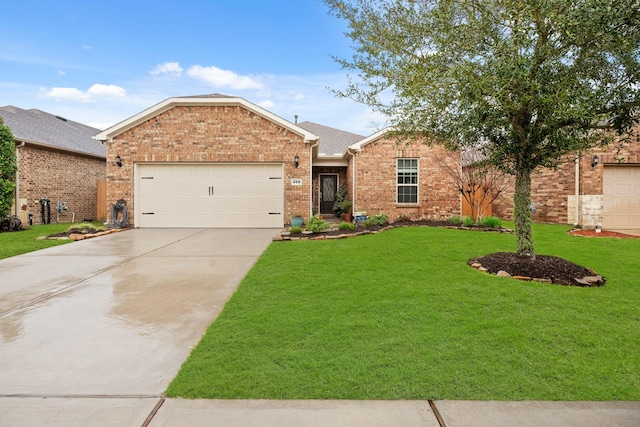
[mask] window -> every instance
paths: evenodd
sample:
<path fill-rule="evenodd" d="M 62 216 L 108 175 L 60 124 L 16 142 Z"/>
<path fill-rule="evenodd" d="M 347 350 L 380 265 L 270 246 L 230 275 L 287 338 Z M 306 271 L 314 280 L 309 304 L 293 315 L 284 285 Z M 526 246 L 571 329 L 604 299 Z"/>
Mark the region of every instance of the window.
<path fill-rule="evenodd" d="M 397 159 L 397 203 L 414 203 L 412 204 L 418 203 L 418 159 L 408 159 Z"/>

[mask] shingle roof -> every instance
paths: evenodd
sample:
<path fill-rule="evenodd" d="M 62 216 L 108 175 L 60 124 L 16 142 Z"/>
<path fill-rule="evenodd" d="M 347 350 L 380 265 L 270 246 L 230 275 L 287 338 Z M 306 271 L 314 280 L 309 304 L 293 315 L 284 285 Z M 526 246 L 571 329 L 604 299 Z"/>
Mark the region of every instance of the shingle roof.
<path fill-rule="evenodd" d="M 92 136 L 101 131 L 98 129 L 35 109 L 26 110 L 12 106 L 0 107 L 0 114 L 3 118 L 5 123 L 11 130 L 16 141 L 24 141 L 62 150 L 106 158 L 106 148 L 99 141 L 93 140 Z"/>
<path fill-rule="evenodd" d="M 321 140 L 317 151 L 321 154 L 329 156 L 342 156 L 347 147 L 365 138 L 364 136 L 344 131 L 307 121 L 296 124 L 299 125 L 298 126 L 319 136 Z"/>

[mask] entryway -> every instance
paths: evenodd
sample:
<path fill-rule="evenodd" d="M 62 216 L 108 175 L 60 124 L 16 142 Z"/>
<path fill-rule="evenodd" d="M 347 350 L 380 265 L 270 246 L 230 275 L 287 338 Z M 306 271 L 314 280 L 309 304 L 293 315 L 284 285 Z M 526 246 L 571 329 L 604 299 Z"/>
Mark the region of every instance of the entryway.
<path fill-rule="evenodd" d="M 325 215 L 329 215 L 333 214 L 333 207 L 335 202 L 338 185 L 338 174 L 320 174 L 319 201 L 320 199 L 319 213 Z"/>

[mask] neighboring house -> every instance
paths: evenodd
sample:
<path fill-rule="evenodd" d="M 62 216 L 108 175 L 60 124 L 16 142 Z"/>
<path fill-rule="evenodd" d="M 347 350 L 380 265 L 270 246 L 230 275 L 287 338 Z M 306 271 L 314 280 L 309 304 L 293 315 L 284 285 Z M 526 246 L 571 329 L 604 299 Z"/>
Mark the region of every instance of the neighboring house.
<path fill-rule="evenodd" d="M 97 189 L 98 181 L 106 179 L 105 161 L 106 151 L 104 146 L 91 138 L 100 130 L 36 109 L 26 110 L 11 106 L 0 107 L 0 114 L 12 132 L 15 140 L 18 169 L 15 201 L 12 213 L 20 217 L 23 222 L 27 223 L 31 214 L 36 225 L 42 222 L 41 198 L 50 200 L 51 222 L 69 222 L 73 219 L 80 220 L 97 218 Z M 57 216 L 56 207 L 60 203 L 65 203 L 68 209 Z"/>
<path fill-rule="evenodd" d="M 532 176 L 531 200 L 533 221 L 580 225 L 584 228 L 594 228 L 598 226 L 611 230 L 640 230 L 640 143 L 621 144 L 614 143 L 606 150 L 599 149 L 581 155 L 576 162 L 576 156 L 567 156 L 558 169 L 538 169 Z M 511 218 L 513 214 L 513 185 L 510 190 L 503 193 L 493 203 L 493 211 L 496 216 Z"/>
<path fill-rule="evenodd" d="M 127 204 L 130 221 L 135 227 L 281 227 L 297 214 L 307 218 L 315 212 L 331 215 L 337 187 L 345 182 L 355 211 L 382 212 L 395 219 L 401 216 L 442 218 L 460 213 L 460 198 L 454 186 L 446 178 L 435 157 L 440 149 L 423 146 L 397 147 L 384 131 L 367 138 L 309 122 L 294 124 L 241 98 L 222 95 L 170 98 L 98 134 L 94 138 L 107 143 L 107 198 L 109 205 L 123 198 Z"/>

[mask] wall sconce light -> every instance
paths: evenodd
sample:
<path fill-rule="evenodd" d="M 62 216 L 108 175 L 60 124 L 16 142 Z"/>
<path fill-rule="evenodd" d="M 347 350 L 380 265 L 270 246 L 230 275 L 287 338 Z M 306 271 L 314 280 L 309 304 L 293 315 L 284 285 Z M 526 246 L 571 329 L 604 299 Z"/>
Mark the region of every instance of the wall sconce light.
<path fill-rule="evenodd" d="M 296 168 L 298 168 L 299 164 L 299 160 L 300 160 L 298 155 L 296 154 L 294 157 L 294 163 Z"/>
<path fill-rule="evenodd" d="M 115 162 L 118 167 L 122 167 L 122 161 L 120 156 L 118 155 L 116 155 L 115 160 Z"/>
<path fill-rule="evenodd" d="M 600 160 L 599 156 L 596 154 L 593 158 L 591 165 L 591 167 L 594 167 L 598 165 Z"/>

